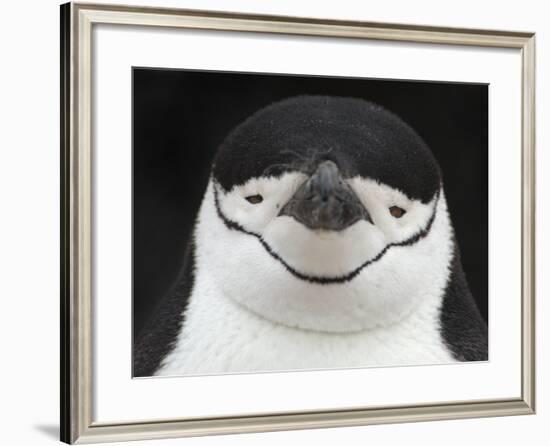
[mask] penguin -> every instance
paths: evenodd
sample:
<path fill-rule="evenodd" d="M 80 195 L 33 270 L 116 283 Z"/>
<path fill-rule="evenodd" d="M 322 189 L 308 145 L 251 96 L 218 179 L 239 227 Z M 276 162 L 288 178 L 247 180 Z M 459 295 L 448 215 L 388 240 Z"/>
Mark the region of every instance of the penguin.
<path fill-rule="evenodd" d="M 172 290 L 166 295 L 134 345 L 134 376 L 169 376 L 341 368 L 443 364 L 466 361 L 485 361 L 488 357 L 487 325 L 480 314 L 467 283 L 445 197 L 441 170 L 430 148 L 418 134 L 396 114 L 364 99 L 329 96 L 297 96 L 275 102 L 260 110 L 233 129 L 219 147 L 215 155 L 208 184 L 184 258 L 182 272 Z"/>

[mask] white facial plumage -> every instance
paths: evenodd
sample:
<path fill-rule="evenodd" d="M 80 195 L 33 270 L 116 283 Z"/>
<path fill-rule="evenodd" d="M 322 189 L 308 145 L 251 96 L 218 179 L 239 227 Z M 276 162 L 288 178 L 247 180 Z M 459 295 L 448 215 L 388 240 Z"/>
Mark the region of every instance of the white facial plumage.
<path fill-rule="evenodd" d="M 195 236 L 200 249 L 197 253 L 197 264 L 219 288 L 222 296 L 272 322 L 303 330 L 338 333 L 357 332 L 394 324 L 421 307 L 437 308 L 447 282 L 452 254 L 452 228 L 449 220 L 445 197 L 442 190 L 426 203 L 412 199 L 396 189 L 368 178 L 356 177 L 345 180 L 371 215 L 372 223 L 362 219 L 341 231 L 311 230 L 291 217 L 279 215 L 280 209 L 307 178 L 302 172 L 288 172 L 278 177 L 254 178 L 227 191 L 211 179 L 198 217 Z M 392 205 L 401 208 L 406 212 L 398 218 L 389 213 Z M 245 197 L 261 195 L 262 201 L 255 204 L 249 202 Z"/>

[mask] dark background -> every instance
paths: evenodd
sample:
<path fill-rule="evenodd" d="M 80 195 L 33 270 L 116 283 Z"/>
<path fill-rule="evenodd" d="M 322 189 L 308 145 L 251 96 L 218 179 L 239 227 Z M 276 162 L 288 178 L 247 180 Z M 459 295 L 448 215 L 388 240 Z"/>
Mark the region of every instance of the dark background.
<path fill-rule="evenodd" d="M 207 184 L 211 161 L 218 146 L 231 129 L 261 107 L 280 99 L 300 94 L 318 94 L 360 97 L 377 103 L 398 114 L 420 134 L 431 148 L 442 169 L 447 200 L 461 251 L 466 276 L 483 316 L 487 321 L 488 280 L 488 85 L 317 77 L 133 68 L 133 262 L 134 336 L 138 334 L 157 303 L 173 284 L 181 267 L 185 246 Z"/>

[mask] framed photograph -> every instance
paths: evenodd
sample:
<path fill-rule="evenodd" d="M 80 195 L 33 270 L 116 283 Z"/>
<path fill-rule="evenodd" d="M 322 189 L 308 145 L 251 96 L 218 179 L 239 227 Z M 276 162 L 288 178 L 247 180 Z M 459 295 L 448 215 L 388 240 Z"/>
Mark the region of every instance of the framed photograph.
<path fill-rule="evenodd" d="M 230 433 L 526 414 L 535 412 L 534 303 L 534 38 L 529 32 L 458 29 L 156 8 L 70 3 L 61 6 L 61 254 L 61 440 L 68 443 L 116 441 Z"/>

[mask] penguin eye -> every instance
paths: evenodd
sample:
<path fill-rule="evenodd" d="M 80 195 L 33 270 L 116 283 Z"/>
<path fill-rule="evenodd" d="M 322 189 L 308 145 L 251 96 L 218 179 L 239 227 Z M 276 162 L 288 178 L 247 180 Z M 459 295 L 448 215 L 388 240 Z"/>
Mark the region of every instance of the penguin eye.
<path fill-rule="evenodd" d="M 393 206 L 389 208 L 389 210 L 391 215 L 396 218 L 401 218 L 406 212 L 405 210 L 397 206 Z"/>
<path fill-rule="evenodd" d="M 252 204 L 258 204 L 262 202 L 263 201 L 263 197 L 261 195 L 257 194 L 255 195 L 253 195 L 245 197 L 246 200 Z"/>

